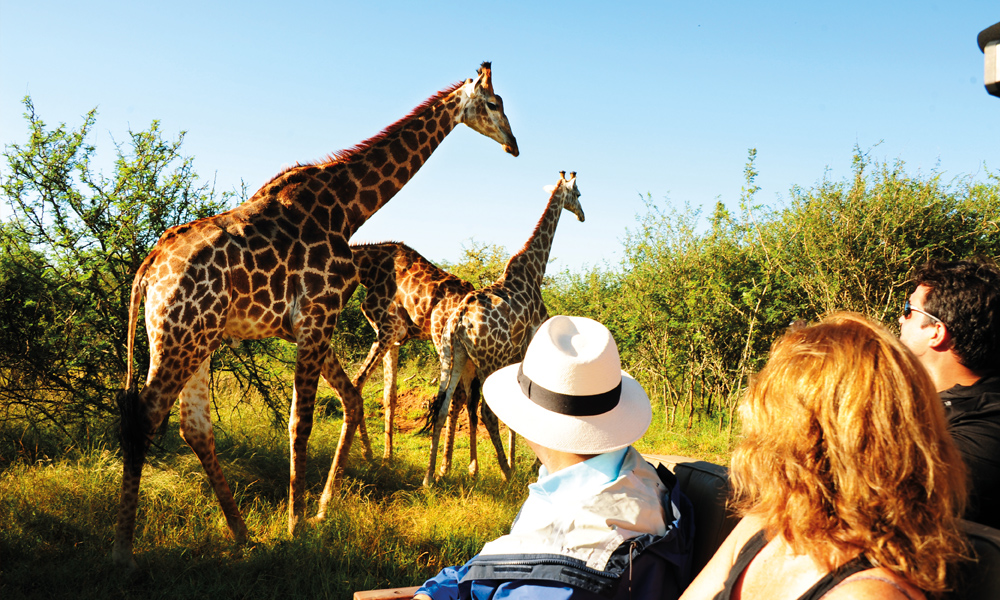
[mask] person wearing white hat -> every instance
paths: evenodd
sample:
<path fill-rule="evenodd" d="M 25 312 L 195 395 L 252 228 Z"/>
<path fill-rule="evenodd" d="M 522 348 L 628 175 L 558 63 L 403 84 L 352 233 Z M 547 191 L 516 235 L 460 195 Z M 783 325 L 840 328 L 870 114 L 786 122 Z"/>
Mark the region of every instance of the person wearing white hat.
<path fill-rule="evenodd" d="M 692 508 L 667 469 L 653 469 L 631 445 L 644 434 L 651 421 L 651 404 L 641 385 L 621 369 L 617 347 L 606 326 L 584 317 L 555 316 L 542 324 L 527 348 L 523 361 L 496 371 L 483 384 L 483 398 L 499 418 L 524 438 L 542 464 L 537 482 L 529 485 L 529 495 L 508 534 L 488 543 L 464 566 L 446 568 L 416 591 L 416 599 L 513 598 L 561 598 L 577 600 L 603 598 L 677 598 L 690 580 L 690 557 L 693 532 Z"/>

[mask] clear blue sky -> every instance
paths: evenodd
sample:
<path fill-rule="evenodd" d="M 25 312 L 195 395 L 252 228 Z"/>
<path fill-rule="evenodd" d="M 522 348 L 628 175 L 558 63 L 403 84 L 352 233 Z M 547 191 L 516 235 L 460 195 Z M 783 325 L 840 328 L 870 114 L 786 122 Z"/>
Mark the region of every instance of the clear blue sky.
<path fill-rule="evenodd" d="M 823 178 L 846 179 L 855 145 L 880 160 L 904 160 L 907 172 L 982 179 L 1000 168 L 1000 100 L 985 93 L 977 32 L 1000 20 L 998 0 L 955 2 L 787 2 L 777 6 L 743 2 L 353 2 L 275 3 L 0 0 L 0 142 L 25 141 L 22 98 L 30 94 L 40 117 L 51 127 L 63 122 L 78 128 L 83 113 L 97 106 L 98 120 L 92 139 L 102 159 L 111 161 L 112 143 L 158 119 L 169 136 L 188 131 L 183 148 L 203 178 L 216 178 L 218 189 L 235 189 L 243 179 L 252 192 L 287 165 L 316 160 L 374 135 L 440 89 L 471 76 L 482 60 L 493 60 L 495 90 L 502 95 L 522 156 L 507 156 L 497 144 L 463 127 L 452 133 L 413 180 L 356 235 L 355 240 L 403 240 L 433 260 L 457 260 L 470 239 L 518 250 L 530 233 L 548 198 L 542 187 L 556 182 L 559 170 L 576 170 L 587 220 L 583 225 L 566 212 L 557 232 L 550 272 L 620 262 L 623 236 L 645 209 L 640 197 L 647 193 L 663 204 L 712 207 L 717 199 L 736 206 L 749 147 L 758 148 L 759 201 L 774 204 L 785 200 L 792 185 L 811 187 Z"/>

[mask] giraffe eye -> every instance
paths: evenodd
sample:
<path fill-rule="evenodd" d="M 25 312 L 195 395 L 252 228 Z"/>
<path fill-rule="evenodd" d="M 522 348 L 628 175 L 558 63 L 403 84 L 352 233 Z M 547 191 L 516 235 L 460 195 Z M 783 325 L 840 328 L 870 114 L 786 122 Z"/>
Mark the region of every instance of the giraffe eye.
<path fill-rule="evenodd" d="M 486 104 L 489 109 L 494 111 L 497 110 L 497 106 L 494 102 L 487 101 Z"/>

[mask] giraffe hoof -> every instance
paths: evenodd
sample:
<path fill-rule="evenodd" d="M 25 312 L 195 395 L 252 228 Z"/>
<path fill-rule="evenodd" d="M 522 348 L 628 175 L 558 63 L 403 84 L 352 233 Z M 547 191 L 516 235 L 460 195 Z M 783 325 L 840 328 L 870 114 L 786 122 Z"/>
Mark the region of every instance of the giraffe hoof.
<path fill-rule="evenodd" d="M 126 572 L 133 572 L 138 570 L 138 565 L 133 556 L 121 557 L 113 554 L 112 559 L 116 566 Z"/>
<path fill-rule="evenodd" d="M 289 532 L 290 536 L 295 537 L 303 533 L 305 530 L 310 529 L 316 525 L 317 518 L 322 519 L 322 517 L 316 516 L 318 517 L 306 518 L 299 518 L 293 523 L 295 524 L 289 523 Z"/>

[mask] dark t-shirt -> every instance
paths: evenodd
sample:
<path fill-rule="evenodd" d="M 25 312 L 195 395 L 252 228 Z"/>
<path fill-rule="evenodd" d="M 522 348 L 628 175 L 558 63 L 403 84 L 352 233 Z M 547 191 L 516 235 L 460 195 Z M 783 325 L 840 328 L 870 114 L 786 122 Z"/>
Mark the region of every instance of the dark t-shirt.
<path fill-rule="evenodd" d="M 966 519 L 1000 529 L 1000 376 L 992 376 L 981 379 L 971 386 L 957 385 L 940 393 L 949 423 L 949 431 L 967 466 L 970 487 L 969 504 L 965 515 Z"/>

